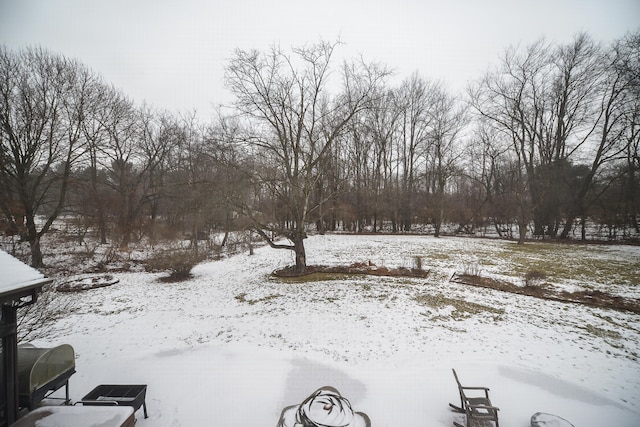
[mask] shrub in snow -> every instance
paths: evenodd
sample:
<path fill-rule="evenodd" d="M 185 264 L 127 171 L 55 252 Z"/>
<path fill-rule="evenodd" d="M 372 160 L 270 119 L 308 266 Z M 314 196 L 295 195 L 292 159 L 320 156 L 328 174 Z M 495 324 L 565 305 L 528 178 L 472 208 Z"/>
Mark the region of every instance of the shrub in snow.
<path fill-rule="evenodd" d="M 95 266 L 94 270 L 98 272 L 106 271 L 108 266 L 116 262 L 119 258 L 118 250 L 116 246 L 110 246 L 104 253 L 101 258 Z"/>
<path fill-rule="evenodd" d="M 541 285 L 546 279 L 547 275 L 543 271 L 537 270 L 529 270 L 525 275 L 524 279 L 526 287 L 535 287 Z"/>
<path fill-rule="evenodd" d="M 421 256 L 415 256 L 414 259 L 413 268 L 416 270 L 422 270 L 423 268 L 423 260 Z"/>
<path fill-rule="evenodd" d="M 463 271 L 464 275 L 469 276 L 477 277 L 480 276 L 481 270 L 480 264 L 475 260 L 471 260 L 473 261 L 468 261 L 463 263 Z"/>
<path fill-rule="evenodd" d="M 51 285 L 46 285 L 38 296 L 35 304 L 23 307 L 18 310 L 18 342 L 26 342 L 46 337 L 49 330 L 48 328 L 51 324 L 75 310 L 72 299 L 56 298 L 55 286 Z"/>
<path fill-rule="evenodd" d="M 168 281 L 176 281 L 185 280 L 191 277 L 191 269 L 205 258 L 203 255 L 197 254 L 189 250 L 175 250 L 162 252 L 155 255 L 147 260 L 147 271 L 165 271 L 169 272 Z"/>

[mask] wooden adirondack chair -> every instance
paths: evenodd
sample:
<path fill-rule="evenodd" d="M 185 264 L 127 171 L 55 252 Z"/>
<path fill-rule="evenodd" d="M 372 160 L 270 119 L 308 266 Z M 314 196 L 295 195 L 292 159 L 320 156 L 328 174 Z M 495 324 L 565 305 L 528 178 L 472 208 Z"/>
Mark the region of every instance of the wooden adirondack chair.
<path fill-rule="evenodd" d="M 457 383 L 461 401 L 460 406 L 449 404 L 454 411 L 465 414 L 467 427 L 482 426 L 491 425 L 491 421 L 495 423 L 495 427 L 499 427 L 498 416 L 499 408 L 492 405 L 489 396 L 489 388 L 485 387 L 474 387 L 462 386 L 456 373 L 455 369 L 451 369 Z M 455 427 L 465 427 L 458 423 L 454 421 Z"/>

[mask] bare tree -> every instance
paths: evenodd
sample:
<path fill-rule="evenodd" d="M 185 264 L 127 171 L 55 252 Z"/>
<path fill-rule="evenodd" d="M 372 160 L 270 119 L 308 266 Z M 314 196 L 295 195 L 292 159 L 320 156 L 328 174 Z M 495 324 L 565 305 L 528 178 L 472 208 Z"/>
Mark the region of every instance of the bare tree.
<path fill-rule="evenodd" d="M 445 190 L 449 181 L 460 169 L 461 158 L 464 150 L 460 138 L 460 134 L 466 124 L 465 109 L 460 105 L 455 97 L 450 94 L 441 86 L 437 86 L 432 89 L 433 93 L 433 100 L 430 112 L 430 124 L 428 134 L 428 155 L 429 159 L 427 176 L 431 176 L 433 184 L 433 205 L 434 231 L 435 237 L 439 237 L 444 216 L 445 198 Z"/>
<path fill-rule="evenodd" d="M 589 155 L 590 164 L 586 165 L 586 173 L 582 174 L 570 194 L 570 203 L 561 237 L 567 238 L 577 216 L 582 216 L 582 239 L 586 238 L 584 223 L 587 208 L 598 196 L 592 191 L 599 173 L 606 164 L 629 158 L 629 146 L 637 145 L 638 133 L 637 116 L 639 87 L 637 67 L 640 67 L 640 47 L 638 34 L 634 45 L 632 37 L 616 42 L 611 50 L 590 55 L 588 66 L 592 69 L 590 87 L 592 93 L 584 94 L 594 100 L 594 113 L 585 142 L 585 150 Z M 635 68 L 636 77 L 628 71 Z M 586 82 L 576 82 L 582 86 L 587 86 Z M 630 61 L 636 61 L 629 69 Z"/>
<path fill-rule="evenodd" d="M 569 211 L 575 210 L 573 196 L 578 190 L 574 188 L 575 175 L 579 173 L 576 163 L 581 161 L 580 157 L 589 152 L 595 123 L 598 121 L 598 99 L 602 90 L 602 83 L 605 69 L 601 63 L 601 49 L 585 32 L 576 35 L 571 43 L 557 46 L 550 50 L 549 65 L 550 74 L 548 87 L 540 87 L 546 102 L 538 128 L 541 135 L 538 139 L 539 164 L 536 170 L 535 185 L 539 202 L 534 213 L 536 234 L 556 237 L 563 216 Z"/>
<path fill-rule="evenodd" d="M 286 222 L 279 224 L 261 220 L 255 211 L 247 209 L 246 213 L 254 219 L 257 232 L 274 248 L 294 250 L 296 260 L 295 271 L 300 274 L 306 270 L 306 257 L 304 242 L 309 214 L 318 208 L 318 204 L 312 205 L 312 193 L 320 176 L 319 169 L 334 143 L 357 113 L 364 109 L 376 85 L 385 74 L 378 69 L 360 64 L 345 64 L 342 70 L 343 90 L 338 96 L 332 96 L 330 79 L 331 61 L 337 43 L 320 42 L 315 44 L 292 49 L 293 56 L 274 46 L 267 52 L 237 50 L 226 68 L 226 83 L 236 97 L 235 105 L 239 113 L 246 119 L 247 133 L 245 141 L 248 149 L 263 163 L 254 170 L 254 180 L 280 202 L 286 213 Z M 291 244 L 277 244 L 265 230 L 287 237 Z"/>
<path fill-rule="evenodd" d="M 141 228 L 143 215 L 157 195 L 160 187 L 154 181 L 166 157 L 171 142 L 161 128 L 166 123 L 158 119 L 156 112 L 145 106 L 138 108 L 119 91 L 113 90 L 105 100 L 97 116 L 104 130 L 104 136 L 97 147 L 99 161 L 103 169 L 107 171 L 107 179 L 106 184 L 114 197 L 110 206 L 113 216 L 117 219 L 116 224 L 120 240 L 120 247 L 126 248 L 131 241 L 135 230 Z"/>
<path fill-rule="evenodd" d="M 340 215 L 345 228 L 359 232 L 364 231 L 366 226 L 371 226 L 374 233 L 381 228 L 385 220 L 391 219 L 394 232 L 398 225 L 398 193 L 396 189 L 397 181 L 392 178 L 396 176 L 392 170 L 397 166 L 392 160 L 395 154 L 394 143 L 397 133 L 397 124 L 402 110 L 397 102 L 397 92 L 382 86 L 378 95 L 374 96 L 368 108 L 351 122 L 345 143 L 339 148 L 343 151 L 334 155 L 342 158 L 341 166 L 344 170 L 343 191 L 340 198 Z"/>
<path fill-rule="evenodd" d="M 398 181 L 400 221 L 402 229 L 408 231 L 413 221 L 415 207 L 412 202 L 415 198 L 415 193 L 417 185 L 419 170 L 424 168 L 427 149 L 427 141 L 433 115 L 432 110 L 434 106 L 434 85 L 415 73 L 402 83 L 398 92 L 398 106 L 400 113 L 398 120 L 398 149 L 397 157 L 399 166 L 397 175 Z"/>
<path fill-rule="evenodd" d="M 97 228 L 100 244 L 107 244 L 108 225 L 107 221 L 109 200 L 107 196 L 105 170 L 102 166 L 101 149 L 103 141 L 108 140 L 108 135 L 105 122 L 102 116 L 105 106 L 113 96 L 114 88 L 99 82 L 92 87 L 88 95 L 88 107 L 81 126 L 86 143 L 86 150 L 84 159 L 81 163 L 82 170 L 76 171 L 76 180 L 73 191 L 75 200 L 71 201 L 75 204 L 70 207 L 73 212 L 90 224 Z"/>
<path fill-rule="evenodd" d="M 397 129 L 402 116 L 402 110 L 396 89 L 385 90 L 382 96 L 376 97 L 374 104 L 366 117 L 367 124 L 371 130 L 371 135 L 373 143 L 372 164 L 374 199 L 374 217 L 376 224 L 386 219 L 393 218 L 392 225 L 395 232 L 397 225 L 396 216 L 393 212 L 397 211 L 396 205 L 392 203 L 392 194 L 397 193 L 394 189 L 393 170 L 393 152 L 394 140 L 397 136 Z"/>
<path fill-rule="evenodd" d="M 113 89 L 108 100 L 103 103 L 99 119 L 105 130 L 106 137 L 98 144 L 99 156 L 102 166 L 107 172 L 107 185 L 116 196 L 110 204 L 110 212 L 117 221 L 117 230 L 121 240 L 120 247 L 127 247 L 131 239 L 132 227 L 135 215 L 138 188 L 142 177 L 138 168 L 138 161 L 140 152 L 138 143 L 139 125 L 136 116 L 136 111 L 132 101 L 127 98 L 119 91 Z"/>
<path fill-rule="evenodd" d="M 626 75 L 625 79 L 628 83 L 625 97 L 627 101 L 624 116 L 620 122 L 624 131 L 623 137 L 626 141 L 625 159 L 626 177 L 626 186 L 625 203 L 627 207 L 626 212 L 630 222 L 636 233 L 640 233 L 640 227 L 638 219 L 640 212 L 640 184 L 637 179 L 640 171 L 640 31 L 626 36 L 615 45 L 616 56 L 620 59 L 615 63 L 615 68 L 618 74 Z"/>
<path fill-rule="evenodd" d="M 480 118 L 469 142 L 465 148 L 465 154 L 462 163 L 464 174 L 471 182 L 470 186 L 475 190 L 473 195 L 475 204 L 471 208 L 470 214 L 461 217 L 460 225 L 461 229 L 471 223 L 474 229 L 477 224 L 487 225 L 488 221 L 492 221 L 499 235 L 502 236 L 502 224 L 510 221 L 505 209 L 496 209 L 502 190 L 496 184 L 496 180 L 501 171 L 505 155 L 509 150 L 509 143 L 491 126 Z"/>
<path fill-rule="evenodd" d="M 220 175 L 219 171 L 220 165 L 225 164 L 216 151 L 217 145 L 212 142 L 219 141 L 219 136 L 206 135 L 211 132 L 198 122 L 195 111 L 191 112 L 180 114 L 176 122 L 175 147 L 171 155 L 171 175 L 170 186 L 172 190 L 170 196 L 173 204 L 177 205 L 188 223 L 193 251 L 197 254 L 199 250 L 199 242 L 205 233 L 206 223 L 213 217 L 213 211 L 219 204 Z"/>
<path fill-rule="evenodd" d="M 500 68 L 486 76 L 477 92 L 472 95 L 472 102 L 477 111 L 512 140 L 513 149 L 522 168 L 525 187 L 530 197 L 519 199 L 529 205 L 535 228 L 533 234 L 556 236 L 563 218 L 567 219 L 560 237 L 567 237 L 577 216 L 585 216 L 588 203 L 586 198 L 595 183 L 594 179 L 605 164 L 618 158 L 621 150 L 619 133 L 625 89 L 620 77 L 611 72 L 612 54 L 606 54 L 587 34 L 578 34 L 571 43 L 555 46 L 539 41 L 522 50 L 515 48 L 507 50 Z M 582 171 L 586 159 L 589 164 L 587 172 Z"/>
<path fill-rule="evenodd" d="M 73 166 L 82 155 L 85 147 L 81 125 L 83 121 L 90 87 L 95 83 L 95 76 L 76 61 L 52 54 L 41 48 L 28 48 L 22 51 L 12 52 L 0 46 L 0 188 L 0 206 L 4 214 L 14 226 L 24 217 L 25 228 L 22 237 L 30 243 L 32 267 L 42 267 L 43 262 L 40 240 L 63 210 L 71 173 Z M 39 215 L 45 215 L 42 222 L 37 219 Z"/>
<path fill-rule="evenodd" d="M 477 86 L 470 89 L 471 104 L 476 112 L 509 140 L 515 155 L 513 172 L 510 186 L 516 193 L 514 198 L 519 202 L 517 220 L 519 231 L 519 243 L 524 243 L 529 222 L 531 218 L 530 207 L 535 201 L 529 195 L 538 193 L 530 186 L 534 182 L 536 161 L 536 149 L 540 135 L 537 125 L 542 122 L 542 109 L 544 105 L 544 99 L 537 88 L 546 80 L 548 59 L 548 49 L 544 41 L 538 41 L 521 53 L 515 48 L 508 49 L 499 68 L 486 74 Z"/>

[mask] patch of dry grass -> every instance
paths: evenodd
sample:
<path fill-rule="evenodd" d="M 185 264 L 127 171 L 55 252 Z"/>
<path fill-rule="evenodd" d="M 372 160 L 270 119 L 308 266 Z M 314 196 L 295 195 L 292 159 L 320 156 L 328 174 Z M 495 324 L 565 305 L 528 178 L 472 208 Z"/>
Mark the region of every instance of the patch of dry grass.
<path fill-rule="evenodd" d="M 465 275 L 461 275 L 455 275 L 451 280 L 457 283 L 487 288 L 550 300 L 571 303 L 578 303 L 601 308 L 610 308 L 620 310 L 625 310 L 640 314 L 640 301 L 636 299 L 624 298 L 610 294 L 606 292 L 595 290 L 586 290 L 573 292 L 569 292 L 564 290 L 558 290 L 552 285 L 548 283 L 541 283 L 536 286 L 518 286 L 509 282 L 486 277 Z"/>

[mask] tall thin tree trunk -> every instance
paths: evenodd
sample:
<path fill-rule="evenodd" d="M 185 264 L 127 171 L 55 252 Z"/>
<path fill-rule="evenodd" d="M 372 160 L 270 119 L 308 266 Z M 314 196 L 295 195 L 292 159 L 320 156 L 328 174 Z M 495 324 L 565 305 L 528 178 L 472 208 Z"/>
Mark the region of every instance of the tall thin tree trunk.
<path fill-rule="evenodd" d="M 199 232 L 200 232 L 198 224 L 199 224 L 199 209 L 196 209 L 194 213 L 194 218 L 192 231 L 193 235 L 192 234 L 193 249 L 195 254 L 197 255 L 199 250 L 199 246 L 198 242 L 199 236 Z"/>
<path fill-rule="evenodd" d="M 107 242 L 107 226 L 104 214 L 101 208 L 98 213 L 98 224 L 100 235 L 100 243 L 102 244 L 106 244 Z"/>

